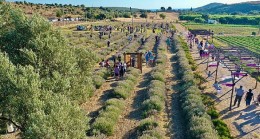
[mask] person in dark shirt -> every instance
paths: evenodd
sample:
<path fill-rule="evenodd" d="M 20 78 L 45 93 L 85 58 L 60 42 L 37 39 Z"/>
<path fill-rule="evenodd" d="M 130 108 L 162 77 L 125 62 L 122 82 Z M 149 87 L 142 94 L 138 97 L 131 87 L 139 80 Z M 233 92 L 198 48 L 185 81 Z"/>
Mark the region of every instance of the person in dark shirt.
<path fill-rule="evenodd" d="M 245 98 L 246 100 L 246 106 L 249 106 L 251 102 L 252 98 L 253 98 L 254 101 L 254 97 L 252 96 L 254 96 L 252 90 L 253 89 L 249 89 L 249 93 L 248 91 Z"/>
<path fill-rule="evenodd" d="M 132 67 L 135 67 L 135 58 L 133 58 L 132 61 Z"/>
<path fill-rule="evenodd" d="M 110 41 L 107 41 L 107 47 L 110 47 Z"/>

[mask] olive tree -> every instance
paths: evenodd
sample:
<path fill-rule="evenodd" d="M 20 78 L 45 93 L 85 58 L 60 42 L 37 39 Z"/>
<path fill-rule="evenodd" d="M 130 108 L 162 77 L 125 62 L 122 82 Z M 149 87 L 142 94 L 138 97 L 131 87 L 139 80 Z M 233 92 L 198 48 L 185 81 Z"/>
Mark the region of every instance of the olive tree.
<path fill-rule="evenodd" d="M 158 16 L 160 16 L 160 18 L 165 19 L 166 17 L 166 15 L 162 13 Z"/>
<path fill-rule="evenodd" d="M 0 55 L 0 119 L 12 123 L 19 128 L 23 137 L 28 138 L 83 138 L 87 129 L 87 120 L 83 113 L 79 108 L 78 104 L 85 102 L 95 89 L 92 82 L 91 77 L 92 66 L 97 60 L 96 55 L 86 48 L 77 48 L 69 46 L 60 31 L 56 30 L 43 18 L 37 15 L 30 17 L 25 16 L 21 11 L 12 8 L 7 3 L 0 5 Z"/>

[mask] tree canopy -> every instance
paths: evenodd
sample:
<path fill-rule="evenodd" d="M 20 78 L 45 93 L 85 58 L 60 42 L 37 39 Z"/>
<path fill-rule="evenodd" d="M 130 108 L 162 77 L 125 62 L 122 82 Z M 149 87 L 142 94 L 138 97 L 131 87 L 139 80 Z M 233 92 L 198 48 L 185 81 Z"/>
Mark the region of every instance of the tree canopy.
<path fill-rule="evenodd" d="M 161 7 L 161 9 L 160 7 L 161 11 L 165 11 L 166 10 L 165 7 Z"/>
<path fill-rule="evenodd" d="M 166 17 L 166 15 L 162 13 L 158 16 L 160 16 L 160 18 L 165 19 Z"/>
<path fill-rule="evenodd" d="M 171 9 L 173 8 L 169 6 L 167 9 L 169 11 L 173 10 Z"/>
<path fill-rule="evenodd" d="M 95 54 L 85 48 L 75 48 L 67 45 L 67 42 L 59 31 L 54 29 L 46 20 L 38 15 L 34 15 L 30 17 L 25 16 L 21 11 L 12 8 L 7 3 L 0 5 L 0 55 L 0 108 L 1 114 L 0 119 L 15 124 L 21 130 L 22 134 L 25 138 L 83 138 L 87 129 L 87 120 L 77 104 L 84 102 L 94 92 L 94 87 L 90 75 L 92 70 L 92 66 L 97 60 Z"/>

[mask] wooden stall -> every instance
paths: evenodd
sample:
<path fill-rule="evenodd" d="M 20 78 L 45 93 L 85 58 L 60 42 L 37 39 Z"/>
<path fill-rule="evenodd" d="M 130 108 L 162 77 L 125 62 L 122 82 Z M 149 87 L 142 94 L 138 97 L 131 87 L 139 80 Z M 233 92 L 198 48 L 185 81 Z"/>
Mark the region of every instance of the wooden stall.
<path fill-rule="evenodd" d="M 142 54 L 144 53 L 124 53 L 124 60 L 128 67 L 134 67 L 138 69 L 142 72 Z"/>

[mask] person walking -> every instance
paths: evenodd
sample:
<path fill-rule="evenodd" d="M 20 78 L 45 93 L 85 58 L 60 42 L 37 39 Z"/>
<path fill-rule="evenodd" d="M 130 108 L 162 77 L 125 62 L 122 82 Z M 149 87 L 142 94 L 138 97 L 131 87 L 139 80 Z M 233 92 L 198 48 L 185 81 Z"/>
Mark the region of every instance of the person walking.
<path fill-rule="evenodd" d="M 119 79 L 119 71 L 120 73 L 119 66 L 117 64 L 114 69 L 114 73 L 116 81 L 120 80 Z"/>
<path fill-rule="evenodd" d="M 149 60 L 150 66 L 154 66 L 154 62 L 155 56 L 154 54 L 151 54 L 149 58 Z"/>
<path fill-rule="evenodd" d="M 146 67 L 148 64 L 150 56 L 148 52 L 145 53 Z"/>
<path fill-rule="evenodd" d="M 245 101 L 246 99 L 246 106 L 249 106 L 251 102 L 252 99 L 252 97 L 254 102 L 254 96 L 252 90 L 253 89 L 249 89 L 249 90 L 246 94 Z"/>
<path fill-rule="evenodd" d="M 203 48 L 201 44 L 198 44 L 198 47 L 197 47 L 199 51 L 200 57 L 202 59 L 203 52 L 204 54 Z"/>
<path fill-rule="evenodd" d="M 203 48 L 203 41 L 204 40 L 200 41 L 200 44 Z"/>
<path fill-rule="evenodd" d="M 108 39 L 107 43 L 107 47 L 110 47 L 110 41 Z"/>
<path fill-rule="evenodd" d="M 240 65 L 236 64 L 235 63 L 236 74 L 235 72 L 236 77 L 238 77 L 239 79 L 239 75 L 241 71 L 241 69 Z"/>
<path fill-rule="evenodd" d="M 113 54 L 112 59 L 115 65 L 116 61 L 116 56 L 114 55 Z"/>
<path fill-rule="evenodd" d="M 109 68 L 110 67 L 109 60 L 106 60 L 105 63 L 105 67 Z"/>
<path fill-rule="evenodd" d="M 241 100 L 244 93 L 243 86 L 239 86 L 241 87 L 238 89 L 237 88 L 235 89 L 236 93 L 235 102 L 234 100 L 234 105 L 232 106 L 235 106 L 238 101 L 238 103 L 237 108 L 238 106 L 239 108 Z"/>

